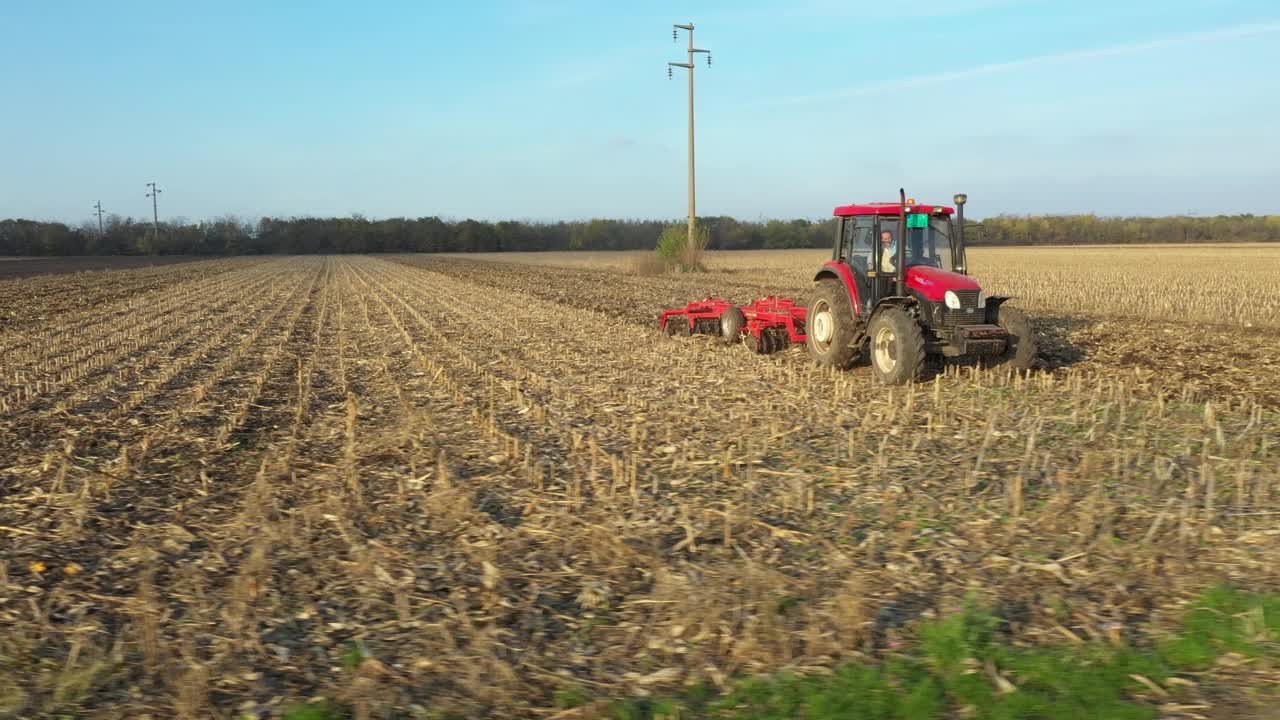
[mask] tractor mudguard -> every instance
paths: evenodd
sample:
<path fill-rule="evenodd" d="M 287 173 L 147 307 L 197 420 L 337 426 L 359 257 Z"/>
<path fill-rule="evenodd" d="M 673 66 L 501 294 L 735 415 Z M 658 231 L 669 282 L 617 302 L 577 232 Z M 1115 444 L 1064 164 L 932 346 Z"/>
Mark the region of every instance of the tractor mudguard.
<path fill-rule="evenodd" d="M 862 309 L 852 271 L 847 265 L 836 261 L 827 261 L 815 276 L 813 281 L 817 282 L 829 278 L 837 281 L 846 290 L 855 315 L 862 315 Z"/>
<path fill-rule="evenodd" d="M 920 304 L 916 297 L 890 296 L 880 300 L 867 316 L 864 323 L 859 324 L 855 338 L 854 344 L 861 344 L 868 339 L 867 331 L 875 317 L 887 308 L 899 308 L 905 310 Z"/>
<path fill-rule="evenodd" d="M 1015 296 L 992 296 L 985 299 L 985 319 L 990 324 L 994 324 L 996 315 L 1000 306 L 1007 301 L 1015 299 Z"/>

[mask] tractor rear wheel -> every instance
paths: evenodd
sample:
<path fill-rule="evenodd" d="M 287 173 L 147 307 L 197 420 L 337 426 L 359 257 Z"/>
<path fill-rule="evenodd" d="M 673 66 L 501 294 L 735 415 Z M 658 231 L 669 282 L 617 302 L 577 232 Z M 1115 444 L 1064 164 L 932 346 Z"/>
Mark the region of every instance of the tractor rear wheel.
<path fill-rule="evenodd" d="M 869 329 L 871 362 L 875 379 L 883 384 L 900 385 L 913 381 L 921 374 L 925 359 L 925 350 L 922 329 L 914 318 L 900 308 L 888 307 L 877 313 L 871 321 Z"/>
<path fill-rule="evenodd" d="M 824 279 L 818 282 L 807 312 L 806 327 L 808 353 L 814 361 L 821 365 L 847 370 L 855 361 L 858 349 L 853 344 L 856 332 L 854 313 L 848 292 L 835 279 Z"/>
<path fill-rule="evenodd" d="M 1021 309 L 1003 306 L 996 307 L 996 323 L 1010 333 L 1011 337 L 1008 346 L 1003 354 L 987 358 L 983 364 L 988 367 L 1002 366 L 1021 371 L 1030 369 L 1036 356 L 1037 346 L 1031 322 Z"/>

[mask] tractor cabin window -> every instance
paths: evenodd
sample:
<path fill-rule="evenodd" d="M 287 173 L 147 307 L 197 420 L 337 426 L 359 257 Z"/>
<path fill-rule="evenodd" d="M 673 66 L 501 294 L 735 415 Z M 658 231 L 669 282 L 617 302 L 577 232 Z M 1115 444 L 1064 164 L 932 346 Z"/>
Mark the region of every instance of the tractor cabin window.
<path fill-rule="evenodd" d="M 931 217 L 921 214 L 908 215 L 907 240 L 907 266 L 926 265 L 949 271 L 953 271 L 953 261 L 950 234 L 950 223 L 946 217 Z"/>
<path fill-rule="evenodd" d="M 874 218 L 868 216 L 845 219 L 844 232 L 841 243 L 840 260 L 849 264 L 854 270 L 865 274 L 869 268 L 874 266 L 872 241 L 874 229 Z"/>

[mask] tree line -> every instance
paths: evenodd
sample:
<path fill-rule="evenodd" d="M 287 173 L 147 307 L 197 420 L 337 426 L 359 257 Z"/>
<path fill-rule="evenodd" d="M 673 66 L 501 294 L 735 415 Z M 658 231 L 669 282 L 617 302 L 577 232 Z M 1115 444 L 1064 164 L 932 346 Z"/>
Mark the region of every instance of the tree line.
<path fill-rule="evenodd" d="M 160 223 L 157 230 L 149 221 L 113 215 L 104 222 L 101 233 L 96 222 L 74 227 L 62 223 L 14 219 L 0 221 L 0 256 L 314 254 L 318 253 L 471 252 L 652 249 L 664 228 L 674 223 L 655 220 L 607 220 L 548 222 L 445 220 L 438 217 L 367 219 L 358 215 L 346 218 L 264 218 L 254 223 L 230 216 L 199 222 L 173 221 Z M 966 238 L 970 245 L 1043 245 L 1227 242 L 1280 242 L 1280 215 L 1224 215 L 1208 217 L 1101 217 L 1093 215 L 1032 216 L 1001 215 L 970 224 Z M 742 221 L 727 217 L 704 217 L 698 223 L 709 232 L 709 249 L 829 248 L 833 239 L 835 220 Z"/>

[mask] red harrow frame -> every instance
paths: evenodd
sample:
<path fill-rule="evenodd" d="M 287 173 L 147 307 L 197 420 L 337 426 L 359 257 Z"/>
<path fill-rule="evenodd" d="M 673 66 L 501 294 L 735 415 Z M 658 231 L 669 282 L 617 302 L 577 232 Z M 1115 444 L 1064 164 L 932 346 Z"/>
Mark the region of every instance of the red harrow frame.
<path fill-rule="evenodd" d="M 769 296 L 750 305 L 739 307 L 723 299 L 709 297 L 701 301 L 690 303 L 684 308 L 662 312 L 659 328 L 668 335 L 687 335 L 694 334 L 721 335 L 727 342 L 737 342 L 740 338 L 750 351 L 760 353 L 770 353 L 785 349 L 791 342 L 802 343 L 806 341 L 805 326 L 808 310 L 791 300 Z"/>

